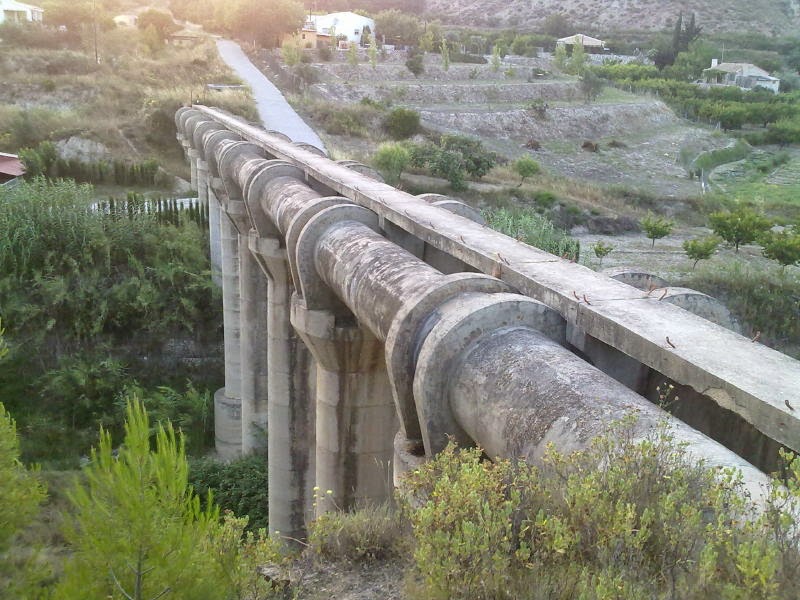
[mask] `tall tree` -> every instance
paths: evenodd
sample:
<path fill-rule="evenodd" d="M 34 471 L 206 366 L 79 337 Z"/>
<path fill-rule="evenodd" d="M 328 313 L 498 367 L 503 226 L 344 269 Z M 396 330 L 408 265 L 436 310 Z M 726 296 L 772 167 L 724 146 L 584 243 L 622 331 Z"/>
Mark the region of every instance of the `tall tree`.
<path fill-rule="evenodd" d="M 55 598 L 96 600 L 123 598 L 130 600 L 221 598 L 226 597 L 227 585 L 212 556 L 204 547 L 204 541 L 213 536 L 219 514 L 211 502 L 204 512 L 188 483 L 188 469 L 182 437 L 176 435 L 170 423 L 157 427 L 155 450 L 151 450 L 150 423 L 142 403 L 135 399 L 128 403 L 124 443 L 115 452 L 109 432 L 101 431 L 99 448 L 93 451 L 89 465 L 85 470 L 86 484 L 77 486 L 69 495 L 74 510 L 65 527 L 65 535 L 74 552 L 66 564 L 63 578 L 56 590 Z"/>
<path fill-rule="evenodd" d="M 265 47 L 279 47 L 282 35 L 301 29 L 305 16 L 302 4 L 293 0 L 237 0 L 225 13 L 225 24 L 233 34 L 247 41 L 252 41 Z"/>

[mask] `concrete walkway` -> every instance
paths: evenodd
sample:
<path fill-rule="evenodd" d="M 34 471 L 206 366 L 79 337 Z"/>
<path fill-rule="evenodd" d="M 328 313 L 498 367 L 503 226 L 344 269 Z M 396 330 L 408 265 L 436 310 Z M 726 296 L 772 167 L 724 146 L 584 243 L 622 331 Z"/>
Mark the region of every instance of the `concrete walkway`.
<path fill-rule="evenodd" d="M 289 104 L 276 86 L 254 66 L 242 50 L 239 45 L 232 41 L 219 39 L 216 44 L 222 60 L 252 89 L 261 121 L 267 129 L 281 132 L 294 141 L 308 143 L 320 149 L 325 150 L 324 146 L 320 138 L 308 124 L 304 122 Z"/>

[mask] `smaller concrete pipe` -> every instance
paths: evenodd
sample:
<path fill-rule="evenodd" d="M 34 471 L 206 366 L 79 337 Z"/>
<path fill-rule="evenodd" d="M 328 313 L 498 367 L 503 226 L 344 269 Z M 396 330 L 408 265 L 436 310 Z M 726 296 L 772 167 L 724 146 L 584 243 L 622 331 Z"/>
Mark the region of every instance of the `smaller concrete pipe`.
<path fill-rule="evenodd" d="M 315 256 L 315 264 L 320 277 L 359 319 L 378 339 L 385 341 L 388 332 L 405 299 L 433 289 L 443 281 L 444 275 L 361 223 L 350 221 L 336 223 L 327 229 L 317 242 Z"/>

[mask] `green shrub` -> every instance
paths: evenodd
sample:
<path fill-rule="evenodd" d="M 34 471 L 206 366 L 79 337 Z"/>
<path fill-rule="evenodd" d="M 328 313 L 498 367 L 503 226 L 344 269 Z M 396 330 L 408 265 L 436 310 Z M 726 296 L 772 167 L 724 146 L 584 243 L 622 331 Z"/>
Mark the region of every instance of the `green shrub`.
<path fill-rule="evenodd" d="M 211 491 L 215 503 L 224 511 L 229 510 L 239 517 L 248 516 L 248 529 L 255 531 L 261 528 L 268 528 L 268 482 L 266 456 L 254 454 L 226 463 L 210 458 L 194 459 L 190 461 L 189 482 L 197 495 L 204 499 Z"/>
<path fill-rule="evenodd" d="M 553 207 L 558 200 L 556 195 L 552 192 L 544 190 L 540 190 L 534 193 L 533 199 L 534 203 L 538 206 L 544 209 L 549 209 Z"/>
<path fill-rule="evenodd" d="M 394 139 L 406 139 L 418 133 L 420 128 L 420 117 L 419 113 L 411 109 L 395 108 L 386 116 L 383 122 L 383 129 Z"/>
<path fill-rule="evenodd" d="M 441 135 L 439 145 L 444 151 L 455 152 L 461 155 L 463 159 L 465 171 L 471 176 L 480 178 L 487 174 L 498 162 L 498 158 L 496 153 L 486 150 L 479 139 L 475 139 L 460 135 L 450 134 Z"/>
<path fill-rule="evenodd" d="M 709 222 L 714 233 L 733 246 L 737 253 L 741 244 L 747 244 L 753 242 L 772 225 L 767 219 L 755 212 L 745 207 L 740 207 L 735 210 L 716 212 L 709 215 Z"/>
<path fill-rule="evenodd" d="M 421 75 L 424 71 L 424 56 L 421 52 L 417 52 L 410 54 L 405 63 L 405 65 L 408 69 L 413 75 L 417 76 Z"/>
<path fill-rule="evenodd" d="M 600 262 L 600 266 L 602 267 L 602 263 L 604 258 L 613 251 L 615 247 L 612 245 L 604 243 L 602 240 L 598 240 L 592 247 L 593 252 Z"/>
<path fill-rule="evenodd" d="M 578 241 L 568 236 L 565 232 L 557 230 L 548 219 L 529 210 L 521 209 L 513 210 L 503 208 L 484 212 L 487 223 L 490 227 L 528 244 L 556 255 L 577 261 L 580 254 L 580 245 Z"/>
<path fill-rule="evenodd" d="M 520 181 L 519 186 L 521 186 L 525 179 L 539 173 L 541 169 L 538 162 L 528 156 L 525 156 L 518 159 L 513 163 L 512 168 L 516 174 L 520 176 Z"/>
<path fill-rule="evenodd" d="M 320 558 L 329 561 L 365 562 L 385 560 L 402 555 L 404 534 L 401 517 L 387 504 L 376 506 L 368 506 L 352 512 L 333 511 L 323 514 L 311 523 L 309 533 L 309 544 L 314 554 Z"/>
<path fill-rule="evenodd" d="M 644 598 L 677 598 L 695 600 L 710 598 L 794 598 L 800 590 L 796 571 L 800 491 L 794 478 L 787 489 L 775 482 L 762 517 L 740 492 L 737 474 L 708 469 L 687 454 L 685 448 L 675 442 L 666 424 L 637 442 L 628 423 L 621 423 L 609 434 L 596 439 L 588 450 L 565 456 L 550 446 L 539 468 L 509 459 L 483 460 L 480 450 L 458 450 L 452 446 L 408 476 L 401 499 L 413 525 L 415 570 L 424 583 L 419 596 L 434 599 L 457 598 L 475 600 L 566 598 L 632 600 Z M 790 466 L 792 478 L 800 474 L 797 461 Z"/>
<path fill-rule="evenodd" d="M 373 163 L 378 170 L 382 173 L 387 183 L 396 184 L 400 179 L 402 173 L 408 165 L 410 161 L 410 153 L 405 147 L 399 144 L 381 144 L 375 153 L 373 159 Z"/>
<path fill-rule="evenodd" d="M 652 247 L 654 247 L 655 241 L 664 237 L 670 234 L 674 226 L 674 222 L 665 218 L 649 215 L 641 220 L 640 224 L 648 239 L 652 239 Z"/>
<path fill-rule="evenodd" d="M 782 347 L 786 344 L 797 344 L 800 340 L 800 317 L 797 300 L 800 296 L 800 278 L 794 273 L 786 272 L 785 276 L 781 276 L 779 271 L 752 267 L 737 261 L 731 264 L 716 264 L 711 267 L 699 268 L 686 280 L 685 285 L 720 299 L 740 321 L 749 325 L 753 331 L 762 331 L 762 341 Z"/>
<path fill-rule="evenodd" d="M 694 261 L 692 269 L 696 268 L 697 263 L 701 260 L 707 260 L 713 255 L 719 245 L 720 239 L 714 236 L 710 236 L 705 238 L 683 241 L 683 247 L 689 259 Z"/>
<path fill-rule="evenodd" d="M 762 252 L 765 257 L 777 261 L 781 266 L 784 271 L 786 266 L 800 264 L 800 232 L 791 230 L 786 230 L 779 232 L 768 232 L 760 238 L 760 242 L 763 247 Z"/>

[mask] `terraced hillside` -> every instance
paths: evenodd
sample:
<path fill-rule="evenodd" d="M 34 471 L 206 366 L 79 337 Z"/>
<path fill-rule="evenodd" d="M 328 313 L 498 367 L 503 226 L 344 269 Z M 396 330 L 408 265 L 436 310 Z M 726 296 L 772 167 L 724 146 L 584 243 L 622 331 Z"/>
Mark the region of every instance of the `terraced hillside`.
<path fill-rule="evenodd" d="M 339 105 L 354 105 L 365 99 L 414 109 L 420 113 L 423 126 L 434 131 L 462 134 L 480 138 L 486 146 L 511 159 L 528 153 L 554 173 L 600 183 L 623 185 L 669 197 L 684 198 L 700 194 L 699 182 L 689 179 L 677 159 L 680 150 L 688 145 L 700 151 L 725 146 L 729 139 L 680 119 L 661 101 L 609 88 L 591 104 L 586 103 L 575 77 L 553 74 L 549 58 L 518 59 L 495 70 L 491 65 L 453 64 L 445 71 L 438 55 L 426 55 L 424 73 L 416 77 L 403 65 L 404 55 L 398 55 L 372 66 L 363 62 L 355 66 L 345 63 L 343 57 L 337 55 L 334 62 L 313 64 L 319 82 L 311 86 L 311 96 Z M 363 160 L 369 160 L 362 138 L 358 144 L 363 152 L 356 154 L 348 146 L 348 155 Z M 585 139 L 599 144 L 599 152 L 587 152 L 580 149 Z M 538 145 L 536 152 L 526 147 L 530 141 Z"/>
<path fill-rule="evenodd" d="M 427 0 L 427 14 L 448 23 L 469 26 L 493 26 L 520 29 L 537 27 L 552 13 L 562 13 L 578 27 L 598 33 L 606 33 L 610 31 L 662 29 L 675 19 L 679 13 L 696 13 L 697 21 L 707 32 L 726 31 L 757 31 L 773 34 L 795 34 L 800 28 L 800 0 L 727 0 L 720 2 L 708 0 L 541 0 L 534 2 L 528 0 Z"/>

